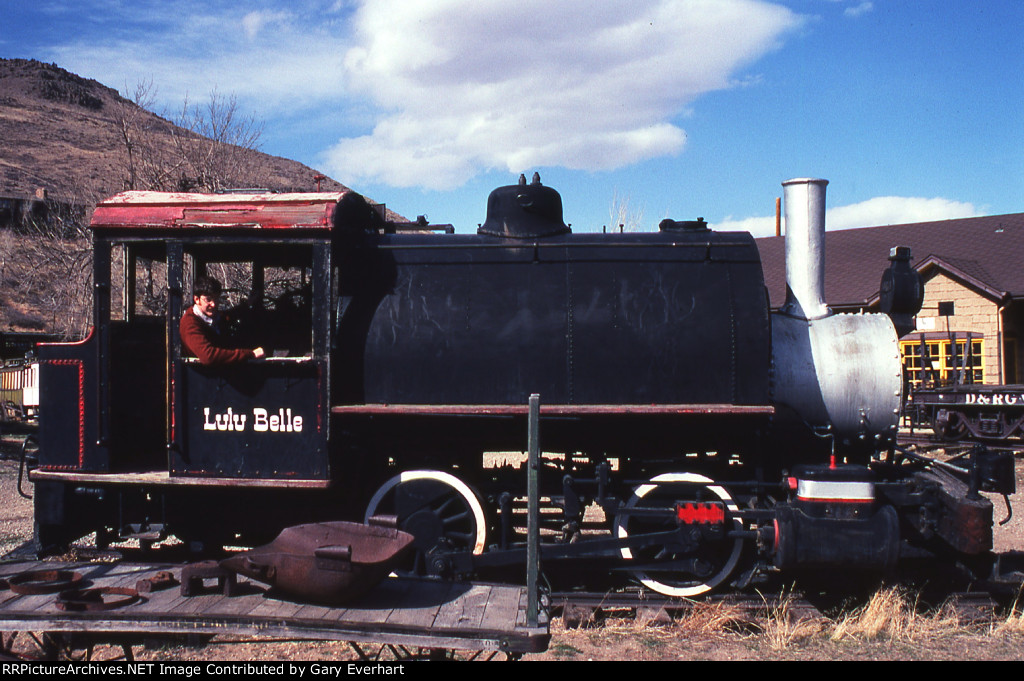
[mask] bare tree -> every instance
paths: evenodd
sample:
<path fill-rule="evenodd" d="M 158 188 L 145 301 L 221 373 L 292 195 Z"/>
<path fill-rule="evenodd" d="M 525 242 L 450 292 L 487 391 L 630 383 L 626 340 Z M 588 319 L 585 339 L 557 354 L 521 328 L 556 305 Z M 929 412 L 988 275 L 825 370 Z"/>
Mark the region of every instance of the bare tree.
<path fill-rule="evenodd" d="M 117 117 L 118 131 L 122 143 L 125 156 L 125 176 L 123 182 L 125 189 L 136 189 L 140 182 L 139 177 L 140 173 L 139 164 L 143 155 L 142 138 L 143 133 L 140 119 L 144 111 L 151 106 L 153 99 L 152 81 L 138 83 L 132 95 L 130 100 L 122 98 L 117 100 Z"/>
<path fill-rule="evenodd" d="M 128 93 L 117 102 L 116 120 L 123 153 L 123 188 L 127 190 L 145 189 L 150 190 L 171 190 L 176 188 L 176 182 L 182 162 L 171 151 L 169 141 L 173 124 L 150 112 L 156 100 L 156 90 L 151 81 L 140 81 L 132 92 Z"/>
<path fill-rule="evenodd" d="M 610 223 L 608 230 L 614 232 L 636 232 L 645 231 L 643 224 L 644 212 L 643 207 L 636 208 L 631 204 L 631 196 L 620 196 L 616 190 L 613 195 L 609 210 Z"/>
<path fill-rule="evenodd" d="M 127 189 L 143 189 L 163 191 L 217 191 L 253 183 L 258 180 L 248 164 L 249 152 L 258 151 L 264 125 L 256 116 L 241 113 L 235 96 L 224 96 L 214 90 L 204 104 L 193 103 L 186 97 L 179 113 L 171 123 L 150 112 L 157 96 L 151 82 L 140 82 L 133 92 L 123 98 L 118 115 L 118 129 L 124 152 L 124 173 L 123 186 Z"/>
<path fill-rule="evenodd" d="M 214 90 L 205 104 L 191 104 L 186 97 L 180 115 L 175 122 L 177 127 L 171 130 L 175 150 L 182 164 L 182 173 L 179 180 L 179 190 L 195 189 L 216 191 L 251 183 L 253 179 L 246 162 L 247 153 L 258 150 L 264 126 L 255 116 L 242 114 L 233 95 L 226 97 Z"/>
<path fill-rule="evenodd" d="M 91 241 L 87 235 L 88 212 L 81 209 L 82 203 L 55 203 L 48 221 L 32 225 L 28 233 L 21 235 L 8 246 L 12 255 L 11 262 L 18 264 L 9 278 L 12 285 L 6 294 L 11 307 L 34 311 L 31 316 L 39 315 L 43 326 L 67 339 L 84 337 L 91 322 L 92 282 L 92 256 Z"/>

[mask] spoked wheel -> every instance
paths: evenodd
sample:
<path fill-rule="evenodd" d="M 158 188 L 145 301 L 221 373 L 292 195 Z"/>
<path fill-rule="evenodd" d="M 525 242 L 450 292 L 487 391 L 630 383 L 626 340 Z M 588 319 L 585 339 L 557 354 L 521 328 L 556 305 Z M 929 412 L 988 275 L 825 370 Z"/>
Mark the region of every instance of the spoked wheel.
<path fill-rule="evenodd" d="M 414 535 L 415 559 L 414 572 L 420 574 L 437 571 L 429 569 L 428 562 L 434 549 L 469 551 L 478 555 L 484 551 L 486 536 L 486 524 L 483 509 L 477 496 L 469 486 L 452 474 L 431 470 L 405 471 L 390 479 L 379 488 L 368 504 L 365 516 L 366 522 L 374 515 L 396 515 L 399 529 Z"/>
<path fill-rule="evenodd" d="M 729 539 L 726 533 L 731 529 L 742 530 L 742 524 L 735 514 L 739 509 L 726 490 L 705 476 L 692 473 L 667 473 L 652 478 L 650 482 L 638 487 L 624 506 L 625 510 L 638 509 L 671 508 L 678 502 L 710 505 L 724 510 L 724 518 L 719 522 L 696 522 L 683 528 L 683 533 L 678 540 L 633 550 L 626 546 L 621 549 L 622 558 L 642 564 L 644 568 L 633 571 L 634 577 L 651 590 L 668 596 L 693 597 L 712 590 L 728 578 L 739 561 L 743 545 L 743 539 Z M 677 526 L 674 518 L 662 516 L 654 517 L 622 513 L 615 521 L 616 536 L 624 538 L 645 533 L 672 531 Z"/>
<path fill-rule="evenodd" d="M 968 433 L 967 425 L 962 415 L 956 412 L 949 412 L 944 418 L 940 418 L 937 412 L 932 418 L 932 423 L 933 433 L 942 439 L 953 441 L 958 441 L 964 438 Z"/>

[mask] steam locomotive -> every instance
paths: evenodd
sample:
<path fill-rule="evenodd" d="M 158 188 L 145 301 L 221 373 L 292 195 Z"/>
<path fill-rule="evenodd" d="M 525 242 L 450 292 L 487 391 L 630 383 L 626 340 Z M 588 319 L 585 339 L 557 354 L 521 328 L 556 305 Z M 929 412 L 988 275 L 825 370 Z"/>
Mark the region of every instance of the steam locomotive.
<path fill-rule="evenodd" d="M 573 233 L 563 220 L 561 197 L 536 177 L 491 192 L 485 221 L 474 235 L 398 229 L 356 193 L 180 195 L 129 191 L 99 203 L 94 214 L 94 326 L 85 341 L 39 346 L 43 414 L 35 489 L 36 541 L 43 551 L 95 532 L 99 545 L 129 537 L 152 543 L 171 533 L 196 550 L 264 541 L 294 523 L 391 515 L 416 538 L 416 571 L 443 576 L 481 573 L 522 562 L 525 475 L 520 466 L 529 395 L 540 394 L 540 440 L 546 455 L 541 477 L 543 562 L 598 566 L 668 595 L 691 596 L 781 570 L 829 567 L 886 570 L 908 553 L 984 559 L 992 548 L 992 505 L 979 491 L 1013 492 L 1012 459 L 982 452 L 964 464 L 940 466 L 893 451 L 901 398 L 901 366 L 894 323 L 917 313 L 921 287 L 900 250 L 882 279 L 883 314 L 833 315 L 823 300 L 824 179 L 786 181 L 788 301 L 778 312 L 770 312 L 757 245 L 748 233 L 716 233 L 702 220 L 662 222 L 658 233 Z M 206 273 L 225 283 L 235 344 L 268 348 L 265 361 L 206 367 L 184 352 L 177 328 L 195 278 Z"/>

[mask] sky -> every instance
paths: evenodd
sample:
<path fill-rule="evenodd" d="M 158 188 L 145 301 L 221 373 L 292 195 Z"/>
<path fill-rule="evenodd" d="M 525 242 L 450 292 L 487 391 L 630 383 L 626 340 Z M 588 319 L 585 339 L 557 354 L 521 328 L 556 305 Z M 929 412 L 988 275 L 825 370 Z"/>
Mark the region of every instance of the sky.
<path fill-rule="evenodd" d="M 129 94 L 139 83 L 152 83 L 159 114 L 216 93 L 235 96 L 242 111 L 263 120 L 262 151 L 304 162 L 411 219 L 419 215 L 469 233 L 484 221 L 489 190 L 539 172 L 543 183 L 561 192 L 566 220 L 579 233 L 624 223 L 631 228 L 656 229 L 661 219 L 691 220 L 702 216 L 717 229 L 744 229 L 760 236 L 774 233 L 775 200 L 790 177 L 827 178 L 827 227 L 835 229 L 1024 212 L 1024 0 L 294 0 L 289 2 L 202 0 L 0 0 L 0 58 L 37 58 Z"/>

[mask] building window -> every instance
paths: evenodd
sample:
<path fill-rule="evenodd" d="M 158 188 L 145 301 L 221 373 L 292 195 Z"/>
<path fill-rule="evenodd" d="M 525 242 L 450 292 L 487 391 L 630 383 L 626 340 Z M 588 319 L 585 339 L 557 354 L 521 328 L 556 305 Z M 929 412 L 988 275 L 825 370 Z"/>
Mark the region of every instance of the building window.
<path fill-rule="evenodd" d="M 904 375 L 910 387 L 951 385 L 957 383 L 964 384 L 984 382 L 983 358 L 984 340 L 979 338 L 964 338 L 960 339 L 923 339 L 901 341 L 900 347 L 904 370 Z"/>

